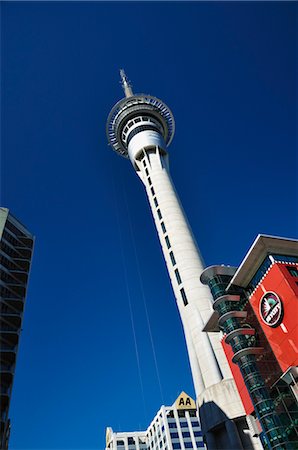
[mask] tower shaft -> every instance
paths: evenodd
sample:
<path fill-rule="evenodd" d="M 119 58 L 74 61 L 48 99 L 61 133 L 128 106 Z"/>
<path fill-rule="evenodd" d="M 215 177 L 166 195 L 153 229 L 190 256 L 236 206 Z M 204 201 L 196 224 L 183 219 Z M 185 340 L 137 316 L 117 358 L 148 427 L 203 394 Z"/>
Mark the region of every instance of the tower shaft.
<path fill-rule="evenodd" d="M 201 283 L 199 276 L 203 270 L 204 266 L 191 230 L 186 218 L 169 174 L 167 164 L 167 156 L 162 155 L 159 148 L 155 147 L 148 150 L 144 150 L 141 158 L 135 161 L 137 172 L 145 186 L 170 278 L 184 329 L 194 383 L 197 396 L 210 386 L 220 382 L 223 377 L 231 377 L 230 370 L 221 346 L 217 345 L 218 337 L 201 331 L 212 311 L 210 290 Z"/>

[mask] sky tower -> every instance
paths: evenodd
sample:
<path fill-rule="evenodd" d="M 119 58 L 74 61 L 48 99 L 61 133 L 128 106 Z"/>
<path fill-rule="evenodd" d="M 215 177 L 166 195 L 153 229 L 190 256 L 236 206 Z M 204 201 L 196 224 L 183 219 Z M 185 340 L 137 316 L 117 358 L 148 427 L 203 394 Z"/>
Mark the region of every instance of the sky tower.
<path fill-rule="evenodd" d="M 191 230 L 169 174 L 168 155 L 167 149 L 173 138 L 175 127 L 173 114 L 164 102 L 153 96 L 142 94 L 133 94 L 132 87 L 122 69 L 120 75 L 125 96 L 112 108 L 107 121 L 107 135 L 109 143 L 115 151 L 125 158 L 129 158 L 135 170 L 145 187 L 166 263 L 184 330 L 190 363 L 202 424 L 202 430 L 209 449 L 226 449 L 257 448 L 258 444 L 243 431 L 247 426 L 245 420 L 245 413 L 217 333 L 203 332 L 202 330 L 212 314 L 212 298 L 209 288 L 201 283 L 200 278 L 204 265 Z"/>

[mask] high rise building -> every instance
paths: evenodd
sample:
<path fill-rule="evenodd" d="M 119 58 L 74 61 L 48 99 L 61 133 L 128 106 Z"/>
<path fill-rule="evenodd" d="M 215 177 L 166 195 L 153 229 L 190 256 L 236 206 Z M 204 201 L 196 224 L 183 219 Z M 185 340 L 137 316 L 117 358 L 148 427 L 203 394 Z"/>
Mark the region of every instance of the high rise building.
<path fill-rule="evenodd" d="M 106 450 L 180 450 L 192 449 L 196 450 L 204 447 L 201 429 L 199 422 L 195 401 L 183 391 L 178 397 L 172 406 L 162 406 L 151 423 L 146 431 L 138 432 L 113 432 L 112 428 L 107 428 L 106 433 Z"/>
<path fill-rule="evenodd" d="M 107 135 L 109 143 L 118 154 L 130 159 L 134 169 L 145 187 L 172 285 L 183 326 L 197 399 L 204 425 L 203 434 L 209 448 L 232 449 L 259 445 L 257 441 L 247 435 L 244 431 L 247 427 L 244 409 L 217 333 L 202 330 L 212 311 L 212 297 L 208 288 L 200 280 L 200 275 L 205 268 L 194 238 L 169 174 L 168 155 L 168 147 L 173 138 L 175 125 L 173 116 L 169 108 L 158 98 L 143 94 L 134 95 L 130 84 L 121 70 L 122 85 L 126 96 L 112 108 L 107 121 Z"/>
<path fill-rule="evenodd" d="M 259 235 L 245 256 L 239 268 L 221 265 L 206 268 L 201 276 L 201 281 L 209 285 L 214 301 L 213 306 L 214 310 L 205 326 L 205 331 L 212 330 L 223 333 L 222 344 L 228 360 L 248 418 L 248 422 L 253 434 L 260 437 L 265 449 L 298 449 L 298 288 L 298 240 L 264 235 Z"/>
<path fill-rule="evenodd" d="M 0 312 L 1 326 L 0 331 L 1 387 L 1 437 L 0 439 L 1 449 L 7 449 L 10 431 L 9 408 L 15 369 L 18 347 L 22 323 L 27 286 L 32 254 L 34 239 L 31 233 L 16 219 L 11 215 L 8 209 L 4 208 L 0 208 L 0 268 L 1 266 L 0 279 L 1 307 Z"/>

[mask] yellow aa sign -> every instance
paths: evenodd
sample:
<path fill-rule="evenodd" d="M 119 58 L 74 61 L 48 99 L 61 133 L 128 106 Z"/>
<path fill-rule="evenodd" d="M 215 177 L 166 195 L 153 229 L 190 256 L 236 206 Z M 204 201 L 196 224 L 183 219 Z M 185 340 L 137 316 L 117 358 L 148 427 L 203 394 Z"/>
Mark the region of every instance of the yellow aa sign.
<path fill-rule="evenodd" d="M 196 405 L 194 400 L 184 392 L 181 392 L 181 393 L 175 402 L 175 405 L 177 409 L 196 409 Z"/>

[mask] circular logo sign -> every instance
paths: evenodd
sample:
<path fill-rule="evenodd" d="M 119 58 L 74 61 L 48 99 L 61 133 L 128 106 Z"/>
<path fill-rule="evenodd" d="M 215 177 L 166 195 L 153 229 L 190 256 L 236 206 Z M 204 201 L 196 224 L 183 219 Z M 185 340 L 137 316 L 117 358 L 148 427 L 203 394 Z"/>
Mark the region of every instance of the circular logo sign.
<path fill-rule="evenodd" d="M 268 326 L 275 327 L 279 325 L 282 319 L 283 315 L 283 306 L 281 301 L 277 294 L 271 292 L 267 292 L 262 298 L 260 302 L 260 314 L 262 319 Z"/>

